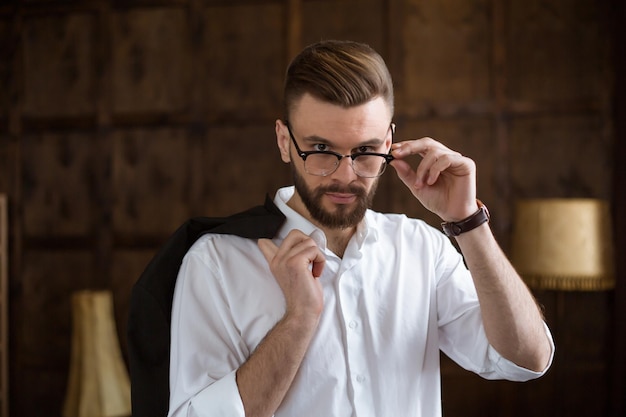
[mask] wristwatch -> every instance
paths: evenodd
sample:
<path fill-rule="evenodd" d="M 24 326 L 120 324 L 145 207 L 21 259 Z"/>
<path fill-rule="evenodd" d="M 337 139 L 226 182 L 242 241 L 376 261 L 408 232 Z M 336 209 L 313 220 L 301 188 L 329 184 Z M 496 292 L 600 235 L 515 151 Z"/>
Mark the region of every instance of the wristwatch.
<path fill-rule="evenodd" d="M 484 223 L 489 221 L 490 217 L 488 209 L 481 201 L 477 199 L 478 209 L 477 211 L 465 219 L 458 222 L 445 222 L 441 223 L 442 231 L 449 237 L 454 237 L 474 229 Z"/>

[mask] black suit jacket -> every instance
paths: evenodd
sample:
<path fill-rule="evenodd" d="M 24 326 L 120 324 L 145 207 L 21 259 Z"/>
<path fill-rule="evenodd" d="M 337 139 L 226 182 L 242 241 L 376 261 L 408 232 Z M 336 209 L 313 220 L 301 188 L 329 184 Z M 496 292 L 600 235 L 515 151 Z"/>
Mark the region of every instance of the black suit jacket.
<path fill-rule="evenodd" d="M 188 250 L 199 237 L 206 233 L 231 234 L 253 239 L 274 237 L 285 220 L 284 216 L 268 196 L 264 204 L 226 218 L 215 218 L 199 217 L 188 220 L 170 237 L 148 265 L 132 289 L 127 329 L 131 387 L 132 411 L 133 417 L 167 417 L 169 405 L 170 325 L 173 294 L 178 273 L 182 260 Z"/>

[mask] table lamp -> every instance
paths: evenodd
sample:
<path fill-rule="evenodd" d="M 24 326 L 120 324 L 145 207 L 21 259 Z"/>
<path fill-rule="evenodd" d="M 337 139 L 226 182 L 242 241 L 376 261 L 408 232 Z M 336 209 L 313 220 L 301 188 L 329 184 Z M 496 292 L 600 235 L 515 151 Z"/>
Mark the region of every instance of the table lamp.
<path fill-rule="evenodd" d="M 73 324 L 69 379 L 62 417 L 119 417 L 131 415 L 130 387 L 129 376 L 122 357 L 114 320 L 112 295 L 110 291 L 77 291 L 72 296 L 72 312 Z"/>
<path fill-rule="evenodd" d="M 513 232 L 511 261 L 529 287 L 542 290 L 585 291 L 596 291 L 612 289 L 615 284 L 611 221 L 611 215 L 608 202 L 596 199 L 529 199 L 518 201 L 516 205 Z"/>

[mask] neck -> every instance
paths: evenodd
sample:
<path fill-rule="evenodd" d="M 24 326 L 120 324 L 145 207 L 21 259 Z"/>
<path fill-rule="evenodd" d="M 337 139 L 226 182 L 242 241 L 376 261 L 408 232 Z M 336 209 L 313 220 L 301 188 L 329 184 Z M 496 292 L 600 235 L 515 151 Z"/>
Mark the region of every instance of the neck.
<path fill-rule="evenodd" d="M 339 257 L 343 258 L 346 248 L 352 236 L 355 232 L 355 228 L 354 227 L 344 230 L 338 231 L 334 229 L 330 231 L 330 235 L 328 229 L 325 229 L 324 232 L 327 238 L 327 242 L 329 249 Z M 344 233 L 345 231 L 349 231 L 349 233 Z"/>

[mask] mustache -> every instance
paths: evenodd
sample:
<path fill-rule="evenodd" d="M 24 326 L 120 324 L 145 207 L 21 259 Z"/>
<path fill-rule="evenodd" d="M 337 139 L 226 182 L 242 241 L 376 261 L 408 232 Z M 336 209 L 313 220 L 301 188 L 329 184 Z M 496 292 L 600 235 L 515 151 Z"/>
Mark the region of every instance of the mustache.
<path fill-rule="evenodd" d="M 346 186 L 339 184 L 332 184 L 327 186 L 319 187 L 316 194 L 321 195 L 328 192 L 333 193 L 348 193 L 353 194 L 359 197 L 366 197 L 366 192 L 365 188 L 354 184 L 350 184 Z"/>

